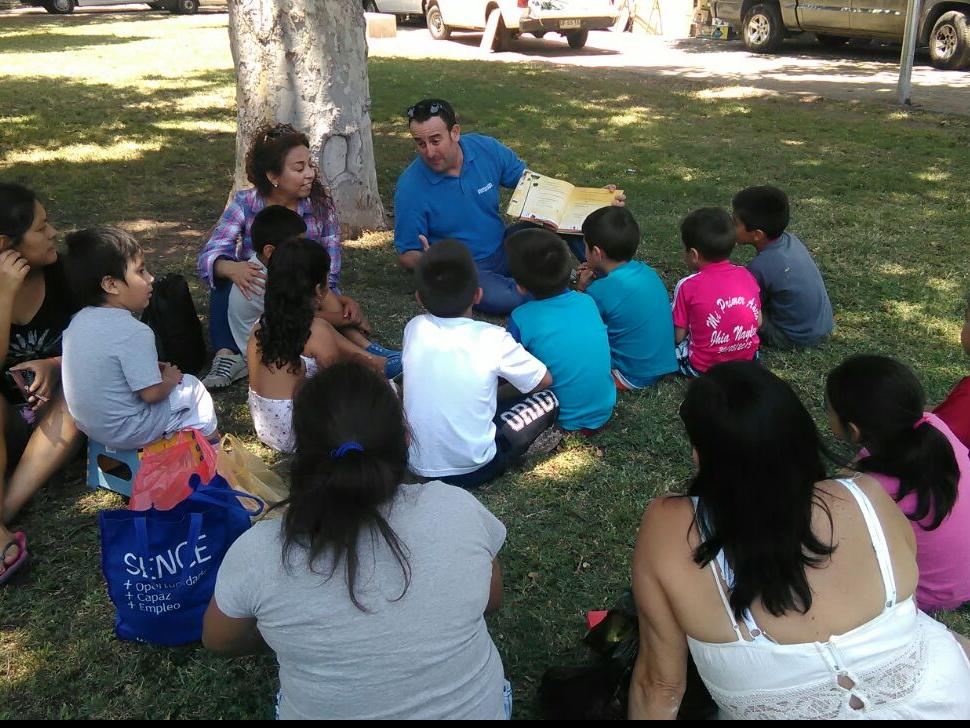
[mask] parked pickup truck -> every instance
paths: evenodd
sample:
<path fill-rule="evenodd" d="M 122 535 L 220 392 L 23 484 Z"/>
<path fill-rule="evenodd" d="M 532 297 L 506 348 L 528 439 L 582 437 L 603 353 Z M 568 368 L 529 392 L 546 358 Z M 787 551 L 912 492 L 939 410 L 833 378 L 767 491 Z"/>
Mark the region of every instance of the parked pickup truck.
<path fill-rule="evenodd" d="M 505 50 L 510 40 L 523 33 L 530 33 L 539 39 L 549 31 L 563 35 L 572 49 L 579 49 L 585 46 L 590 30 L 608 29 L 616 23 L 618 13 L 609 0 L 424 0 L 428 28 L 433 38 L 440 40 L 449 38 L 452 30 L 484 31 L 489 17 L 494 12 L 499 13 L 498 24 L 492 48 L 497 51 Z"/>
<path fill-rule="evenodd" d="M 711 0 L 713 15 L 738 28 L 746 47 L 753 52 L 772 52 L 778 50 L 785 36 L 803 31 L 814 32 L 822 44 L 834 46 L 855 38 L 895 41 L 903 41 L 908 0 Z M 918 43 L 928 47 L 931 61 L 936 68 L 957 69 L 970 66 L 970 0 L 923 0 L 919 16 Z"/>

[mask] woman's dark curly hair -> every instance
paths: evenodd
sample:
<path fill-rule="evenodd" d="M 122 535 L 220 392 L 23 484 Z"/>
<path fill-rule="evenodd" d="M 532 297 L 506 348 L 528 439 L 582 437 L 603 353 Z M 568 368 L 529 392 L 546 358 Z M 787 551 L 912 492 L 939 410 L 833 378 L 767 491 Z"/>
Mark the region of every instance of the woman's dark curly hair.
<path fill-rule="evenodd" d="M 326 288 L 330 264 L 329 256 L 319 243 L 303 238 L 293 238 L 276 247 L 269 261 L 264 300 L 265 308 L 255 335 L 260 351 L 261 361 L 265 366 L 287 367 L 296 374 L 302 364 L 300 358 L 309 337 L 318 287 Z"/>
<path fill-rule="evenodd" d="M 250 183 L 254 185 L 263 198 L 268 198 L 272 192 L 273 186 L 267 173 L 281 174 L 287 154 L 294 148 L 302 146 L 310 148 L 310 143 L 307 135 L 288 124 L 263 125 L 255 134 L 246 156 L 246 175 Z M 318 171 L 317 176 L 313 181 L 309 197 L 315 216 L 321 219 L 325 218 L 325 208 L 332 205 L 332 201 L 326 188 L 322 182 Z"/>

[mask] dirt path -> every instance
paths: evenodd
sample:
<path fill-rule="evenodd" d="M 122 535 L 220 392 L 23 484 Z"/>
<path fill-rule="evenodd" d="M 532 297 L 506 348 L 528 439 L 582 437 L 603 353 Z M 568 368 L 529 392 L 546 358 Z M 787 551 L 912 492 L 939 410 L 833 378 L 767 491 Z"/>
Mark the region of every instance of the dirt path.
<path fill-rule="evenodd" d="M 748 53 L 740 41 L 715 41 L 704 39 L 672 39 L 623 33 L 592 32 L 587 47 L 581 51 L 570 50 L 561 37 L 552 34 L 540 41 L 529 36 L 515 41 L 510 52 L 496 54 L 479 51 L 480 34 L 456 34 L 451 41 L 433 41 L 425 28 L 399 27 L 397 38 L 371 40 L 371 54 L 378 57 L 426 57 L 483 60 L 493 62 L 541 62 L 585 67 L 622 68 L 654 76 L 682 78 L 711 85 L 710 93 L 725 97 L 772 95 L 827 98 L 839 100 L 895 104 L 900 48 L 888 45 L 849 46 L 834 52 L 819 47 L 810 34 L 786 42 L 782 54 L 765 56 Z M 918 54 L 913 76 L 912 104 L 919 109 L 970 116 L 970 71 L 954 72 L 939 71 L 931 67 L 925 54 Z"/>

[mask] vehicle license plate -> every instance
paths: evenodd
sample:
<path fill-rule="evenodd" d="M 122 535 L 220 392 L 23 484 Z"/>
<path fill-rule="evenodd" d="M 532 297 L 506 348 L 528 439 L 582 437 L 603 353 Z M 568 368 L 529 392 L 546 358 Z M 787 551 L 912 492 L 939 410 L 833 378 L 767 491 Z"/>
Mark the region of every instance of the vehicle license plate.
<path fill-rule="evenodd" d="M 580 19 L 565 19 L 560 22 L 560 29 L 577 29 L 581 28 L 582 22 Z"/>

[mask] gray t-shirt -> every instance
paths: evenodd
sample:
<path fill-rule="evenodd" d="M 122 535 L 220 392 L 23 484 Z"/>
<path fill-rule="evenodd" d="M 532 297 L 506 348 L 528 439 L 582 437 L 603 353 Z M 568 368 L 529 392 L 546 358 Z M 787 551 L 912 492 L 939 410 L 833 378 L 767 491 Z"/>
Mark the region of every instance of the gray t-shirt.
<path fill-rule="evenodd" d="M 228 314 L 229 327 L 234 340 L 241 353 L 245 356 L 247 349 L 249 338 L 256 323 L 264 312 L 264 293 L 255 294 L 249 300 L 244 296 L 239 287 L 233 284 L 229 295 Z M 267 274 L 267 268 L 258 258 L 254 252 L 248 261 L 260 264 L 263 275 Z"/>
<path fill-rule="evenodd" d="M 157 440 L 164 435 L 172 410 L 167 399 L 154 404 L 145 403 L 136 392 L 161 382 L 154 332 L 125 309 L 104 307 L 86 307 L 75 315 L 63 336 L 62 381 L 67 406 L 79 429 L 95 441 L 115 449 L 136 449 Z"/>
<path fill-rule="evenodd" d="M 761 288 L 764 314 L 797 345 L 812 346 L 834 329 L 833 311 L 822 277 L 810 253 L 797 236 L 786 232 L 779 239 L 762 250 L 748 265 L 748 269 L 755 277 Z"/>
<path fill-rule="evenodd" d="M 280 718 L 290 719 L 504 719 L 502 663 L 482 616 L 489 596 L 493 560 L 504 542 L 507 530 L 475 497 L 460 489 L 436 481 L 421 485 L 402 485 L 385 517 L 406 548 L 411 569 L 411 583 L 402 599 L 402 571 L 382 538 L 362 537 L 356 595 L 368 612 L 360 611 L 350 600 L 343 565 L 329 581 L 329 559 L 321 559 L 312 574 L 306 566 L 306 552 L 294 547 L 286 569 L 282 565 L 281 520 L 262 521 L 240 537 L 229 550 L 219 570 L 214 596 L 221 611 L 231 618 L 256 618 L 259 631 L 278 657 L 281 689 Z"/>

